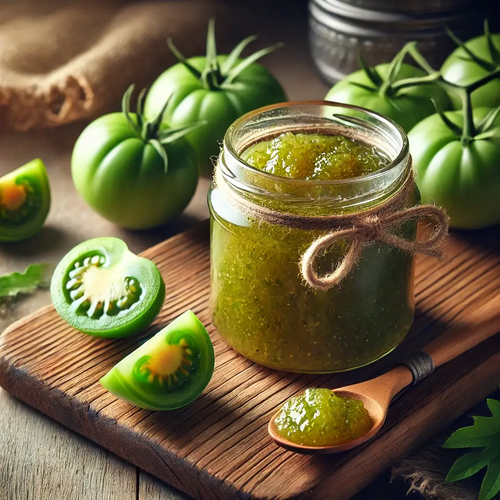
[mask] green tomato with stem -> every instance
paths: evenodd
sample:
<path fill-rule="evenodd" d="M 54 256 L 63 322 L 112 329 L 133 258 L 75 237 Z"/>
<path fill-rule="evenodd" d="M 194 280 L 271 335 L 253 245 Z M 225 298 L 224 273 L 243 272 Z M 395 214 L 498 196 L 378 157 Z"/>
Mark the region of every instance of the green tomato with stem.
<path fill-rule="evenodd" d="M 472 39 L 464 43 L 449 30 L 449 34 L 458 46 L 443 63 L 441 70 L 442 75 L 445 80 L 457 85 L 466 86 L 474 83 L 494 71 L 500 70 L 500 34 L 490 34 L 488 23 L 486 19 L 484 35 Z M 495 107 L 500 105 L 500 72 L 497 78 L 476 89 L 472 94 L 472 104 L 474 108 L 483 107 Z M 456 92 L 450 92 L 453 108 L 458 110 L 462 108 L 462 100 Z"/>
<path fill-rule="evenodd" d="M 168 45 L 180 62 L 163 72 L 152 85 L 145 104 L 145 113 L 147 117 L 156 116 L 168 99 L 164 122 L 173 127 L 186 126 L 202 120 L 206 124 L 189 133 L 186 137 L 195 149 L 200 167 L 200 172 L 206 175 L 212 172 L 211 158 L 219 153 L 220 145 L 229 126 L 242 115 L 257 108 L 287 100 L 286 95 L 281 85 L 268 70 L 255 61 L 275 50 L 279 45 L 260 50 L 244 59 L 239 58 L 243 51 L 249 43 L 255 40 L 255 36 L 248 37 L 235 47 L 230 55 L 217 55 L 215 38 L 214 21 L 210 19 L 207 38 L 207 52 L 205 57 L 194 57 L 186 59 L 169 40 Z"/>
<path fill-rule="evenodd" d="M 500 109 L 478 108 L 469 115 L 460 111 L 440 112 L 425 119 L 413 128 L 408 135 L 418 185 L 423 203 L 432 203 L 444 207 L 451 219 L 450 223 L 452 227 L 469 229 L 482 228 L 500 223 L 500 204 L 499 200 L 500 186 Z"/>
<path fill-rule="evenodd" d="M 53 303 L 58 313 L 66 322 L 79 331 L 96 337 L 119 338 L 135 335 L 149 326 L 162 308 L 165 297 L 165 286 L 161 275 L 155 264 L 149 260 L 138 256 L 129 251 L 126 244 L 119 239 L 110 237 L 90 239 L 78 245 L 69 252 L 57 266 L 52 278 L 50 291 Z"/>
<path fill-rule="evenodd" d="M 426 72 L 402 62 L 412 44 L 407 44 L 395 57 L 392 62 L 369 67 L 360 56 L 362 69 L 354 72 L 333 86 L 324 99 L 330 101 L 359 106 L 383 115 L 395 121 L 407 132 L 423 119 L 434 113 L 432 99 L 436 100 L 443 109 L 449 109 L 450 101 L 446 91 L 435 83 L 431 83 L 424 85 L 413 85 L 412 79 L 427 78 Z"/>
<path fill-rule="evenodd" d="M 205 328 L 193 312 L 187 311 L 118 363 L 100 381 L 101 385 L 117 397 L 141 408 L 152 410 L 172 410 L 188 405 L 201 394 L 210 381 L 214 371 L 214 350 L 210 337 Z"/>
<path fill-rule="evenodd" d="M 12 242 L 24 240 L 34 235 L 42 229 L 50 209 L 51 197 L 48 175 L 42 159 L 35 159 L 0 178 L 0 242 Z"/>
<path fill-rule="evenodd" d="M 122 227 L 132 229 L 148 229 L 167 223 L 183 211 L 194 195 L 198 180 L 198 167 L 195 152 L 184 136 L 197 127 L 199 123 L 181 127 L 168 127 L 162 123 L 165 101 L 156 118 L 149 121 L 144 118 L 142 111 L 145 95 L 144 91 L 140 94 L 136 113 L 130 113 L 130 100 L 133 89 L 132 85 L 124 95 L 122 113 L 111 113 L 97 119 L 84 130 L 76 142 L 72 156 L 72 175 L 75 188 L 90 207 L 107 219 Z"/>

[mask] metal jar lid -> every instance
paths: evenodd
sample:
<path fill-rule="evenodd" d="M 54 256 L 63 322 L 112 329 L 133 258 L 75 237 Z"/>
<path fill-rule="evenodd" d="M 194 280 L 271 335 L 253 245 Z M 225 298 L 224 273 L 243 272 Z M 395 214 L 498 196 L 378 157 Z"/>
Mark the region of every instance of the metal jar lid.
<path fill-rule="evenodd" d="M 463 9 L 475 3 L 475 0 L 339 0 L 343 3 L 356 7 L 372 10 L 389 12 L 407 14 L 427 14 L 453 11 L 457 9 Z"/>
<path fill-rule="evenodd" d="M 455 47 L 445 32 L 445 26 L 449 26 L 460 37 L 467 39 L 481 32 L 484 12 L 481 8 L 481 0 L 472 8 L 438 14 L 416 15 L 406 13 L 375 11 L 347 4 L 343 0 L 311 0 L 309 4 L 310 45 L 313 58 L 320 72 L 327 82 L 332 83 L 359 68 L 357 60 L 358 53 L 362 52 L 368 63 L 372 65 L 390 61 L 406 42 L 414 40 L 419 42 L 419 48 L 430 63 L 438 67 Z"/>

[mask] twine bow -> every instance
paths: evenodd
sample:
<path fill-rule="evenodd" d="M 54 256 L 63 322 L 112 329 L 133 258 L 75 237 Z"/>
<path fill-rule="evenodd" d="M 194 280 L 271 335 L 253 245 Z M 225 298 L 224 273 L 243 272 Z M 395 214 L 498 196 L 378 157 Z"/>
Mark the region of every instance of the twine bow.
<path fill-rule="evenodd" d="M 416 187 L 411 169 L 399 192 L 375 208 L 352 214 L 327 216 L 302 216 L 274 210 L 255 203 L 235 192 L 227 183 L 218 165 L 215 172 L 215 183 L 233 206 L 249 217 L 291 228 L 310 230 L 326 230 L 330 232 L 313 241 L 300 260 L 300 267 L 303 278 L 309 286 L 316 289 L 327 290 L 338 284 L 349 275 L 360 258 L 364 247 L 377 243 L 385 244 L 411 254 L 421 253 L 436 258 L 442 258 L 442 253 L 439 246 L 448 233 L 448 217 L 442 208 L 431 205 L 420 205 L 408 208 L 403 208 L 409 197 Z M 349 242 L 350 246 L 346 254 L 331 274 L 319 276 L 315 269 L 315 263 L 323 251 L 340 241 Z M 396 235 L 389 231 L 408 221 L 423 218 L 433 220 L 434 231 L 419 241 L 410 241 Z"/>

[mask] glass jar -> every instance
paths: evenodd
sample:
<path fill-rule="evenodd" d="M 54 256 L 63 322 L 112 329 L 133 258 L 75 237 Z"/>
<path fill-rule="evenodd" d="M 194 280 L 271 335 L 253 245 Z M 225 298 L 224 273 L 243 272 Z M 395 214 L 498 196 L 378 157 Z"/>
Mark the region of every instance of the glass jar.
<path fill-rule="evenodd" d="M 467 40 L 482 33 L 482 24 L 490 8 L 485 0 L 309 0 L 309 42 L 312 58 L 323 79 L 328 83 L 333 84 L 359 69 L 359 52 L 370 66 L 390 61 L 403 47 L 407 42 L 416 41 L 419 49 L 433 67 L 440 67 L 446 58 L 456 47 L 443 28 L 447 25 L 461 40 Z"/>
<path fill-rule="evenodd" d="M 301 256 L 315 239 L 326 231 L 293 229 L 247 217 L 231 204 L 220 188 L 213 185 L 209 193 L 211 220 L 211 305 L 214 324 L 227 343 L 249 359 L 275 369 L 308 373 L 328 373 L 353 369 L 375 361 L 393 350 L 406 336 L 414 317 L 413 257 L 399 250 L 380 243 L 366 246 L 357 265 L 341 283 L 325 291 L 311 288 L 302 279 L 299 264 Z M 248 113 L 231 125 L 226 134 L 218 163 L 221 175 L 219 180 L 239 195 L 261 205 L 280 211 L 302 215 L 316 216 L 355 213 L 378 206 L 401 189 L 411 167 L 407 137 L 399 125 L 377 114 L 354 106 L 319 101 L 278 104 Z M 241 159 L 241 153 L 254 143 L 272 138 L 286 131 L 346 136 L 377 147 L 390 158 L 391 163 L 379 171 L 360 177 L 338 181 L 301 180 L 275 176 L 254 168 Z M 316 269 L 321 274 L 331 273 L 346 253 L 349 244 L 343 242 L 334 246 L 318 258 Z M 417 223 L 409 221 L 395 230 L 395 234 L 414 241 Z M 417 205 L 419 197 L 416 188 L 405 206 Z"/>

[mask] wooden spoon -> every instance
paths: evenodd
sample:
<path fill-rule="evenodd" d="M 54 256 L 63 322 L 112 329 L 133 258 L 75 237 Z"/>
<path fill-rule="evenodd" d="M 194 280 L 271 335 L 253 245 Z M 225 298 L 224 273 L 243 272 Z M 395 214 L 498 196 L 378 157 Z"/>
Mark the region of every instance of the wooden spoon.
<path fill-rule="evenodd" d="M 325 446 L 305 446 L 294 443 L 280 436 L 277 432 L 275 425 L 275 420 L 278 415 L 279 411 L 274 414 L 268 426 L 268 431 L 273 440 L 280 446 L 295 452 L 306 454 L 328 454 L 342 452 L 355 447 L 371 439 L 384 425 L 391 400 L 401 391 L 414 382 L 418 382 L 412 372 L 407 366 L 399 365 L 390 371 L 376 378 L 364 382 L 334 390 L 336 395 L 357 399 L 362 401 L 372 420 L 373 424 L 372 428 L 362 436 L 352 441 L 337 445 Z M 443 334 L 426 346 L 420 354 L 432 366 L 431 360 L 436 368 L 459 356 L 500 331 L 500 294 L 468 316 L 466 324 L 450 328 Z M 432 368 L 428 373 L 423 374 L 423 378 L 432 372 Z"/>

